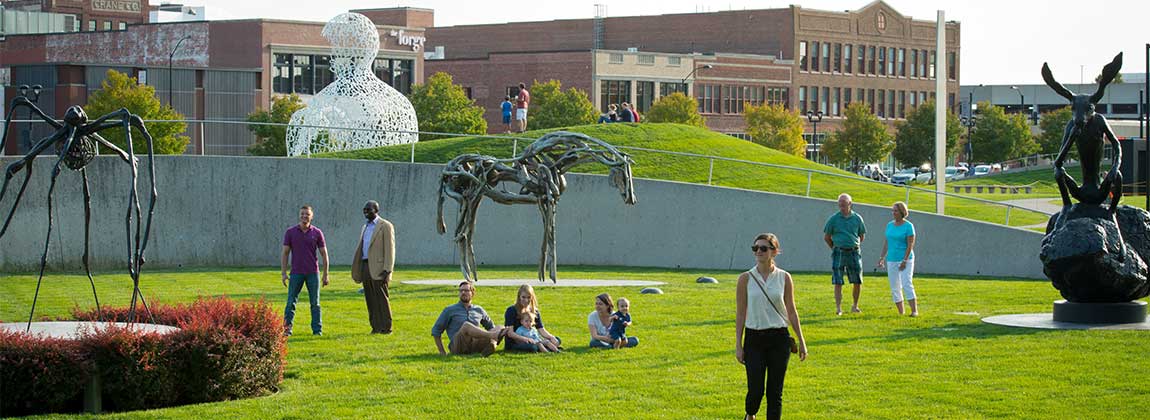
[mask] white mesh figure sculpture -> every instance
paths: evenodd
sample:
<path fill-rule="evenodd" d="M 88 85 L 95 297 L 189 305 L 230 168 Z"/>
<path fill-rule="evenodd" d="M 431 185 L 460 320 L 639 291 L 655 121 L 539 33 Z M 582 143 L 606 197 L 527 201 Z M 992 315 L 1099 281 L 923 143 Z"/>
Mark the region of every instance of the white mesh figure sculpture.
<path fill-rule="evenodd" d="M 328 21 L 321 34 L 333 44 L 331 67 L 336 79 L 312 98 L 307 107 L 292 115 L 287 135 L 287 151 L 289 156 L 307 155 L 334 151 L 353 150 L 391 145 L 418 142 L 418 124 L 413 106 L 405 96 L 377 78 L 371 69 L 380 45 L 378 29 L 367 17 L 356 13 L 343 13 Z"/>

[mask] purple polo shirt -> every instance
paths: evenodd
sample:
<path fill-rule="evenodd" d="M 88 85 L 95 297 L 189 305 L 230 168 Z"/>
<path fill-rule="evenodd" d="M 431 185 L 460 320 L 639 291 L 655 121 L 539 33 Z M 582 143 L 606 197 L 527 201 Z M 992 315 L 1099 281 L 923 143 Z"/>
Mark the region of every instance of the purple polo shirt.
<path fill-rule="evenodd" d="M 318 249 L 326 247 L 325 243 L 324 236 L 321 230 L 313 225 L 305 232 L 300 229 L 299 225 L 295 225 L 287 230 L 284 236 L 283 246 L 290 246 L 291 262 L 291 274 L 307 274 L 318 273 L 318 264 L 316 252 Z"/>

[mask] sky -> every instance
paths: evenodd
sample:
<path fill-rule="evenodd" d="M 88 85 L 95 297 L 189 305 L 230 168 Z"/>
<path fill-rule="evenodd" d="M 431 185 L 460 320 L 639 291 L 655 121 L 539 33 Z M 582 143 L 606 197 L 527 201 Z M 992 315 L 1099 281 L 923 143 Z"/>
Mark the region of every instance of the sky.
<path fill-rule="evenodd" d="M 1066 84 L 1089 83 L 1117 53 L 1124 52 L 1123 74 L 1145 72 L 1146 43 L 1150 42 L 1150 2 L 1142 0 L 1096 0 L 1092 1 L 1050 0 L 999 1 L 981 0 L 885 0 L 898 12 L 918 20 L 936 21 L 938 9 L 945 11 L 945 20 L 961 22 L 961 81 L 963 85 L 982 84 L 1041 84 L 1041 65 L 1048 61 L 1056 79 Z M 322 21 L 351 9 L 405 6 L 434 9 L 436 26 L 448 26 L 546 20 L 592 18 L 595 13 L 595 3 L 607 3 L 607 16 L 631 16 L 750 9 L 785 8 L 792 4 L 808 9 L 831 10 L 857 10 L 868 4 L 868 0 L 707 1 L 699 0 L 631 0 L 625 1 L 581 0 L 491 1 L 469 0 L 420 0 L 398 1 L 330 0 L 318 1 L 282 0 L 183 0 L 186 6 L 205 6 L 208 19 L 267 18 Z"/>

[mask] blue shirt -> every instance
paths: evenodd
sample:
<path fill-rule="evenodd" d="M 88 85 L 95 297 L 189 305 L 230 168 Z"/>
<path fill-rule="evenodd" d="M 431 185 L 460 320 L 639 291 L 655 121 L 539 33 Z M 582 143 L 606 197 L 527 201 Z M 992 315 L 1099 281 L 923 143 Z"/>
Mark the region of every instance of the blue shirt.
<path fill-rule="evenodd" d="M 501 105 L 501 109 L 503 114 L 506 115 L 510 115 L 512 111 L 512 106 L 511 102 L 507 101 L 503 101 Z"/>
<path fill-rule="evenodd" d="M 906 219 L 901 226 L 896 226 L 893 220 L 888 223 L 885 229 L 885 234 L 887 245 L 887 253 L 884 261 L 893 262 L 902 261 L 908 247 L 908 238 L 915 236 L 915 232 L 913 224 Z M 914 255 L 912 250 L 907 260 L 914 260 Z"/>
<path fill-rule="evenodd" d="M 373 236 L 376 225 L 377 218 L 370 221 L 365 224 L 362 241 L 362 247 L 361 252 L 362 260 L 366 261 L 368 259 L 371 240 Z"/>
<path fill-rule="evenodd" d="M 449 338 L 453 338 L 465 322 L 469 322 L 475 325 L 480 325 L 485 329 L 489 330 L 495 326 L 492 320 L 483 308 L 477 305 L 471 305 L 469 309 L 461 303 L 458 303 L 445 307 L 434 324 L 431 331 L 432 336 L 440 337 L 445 331 Z"/>
<path fill-rule="evenodd" d="M 865 224 L 861 216 L 851 210 L 850 215 L 846 217 L 842 216 L 841 212 L 837 212 L 829 217 L 824 227 L 824 234 L 831 235 L 834 247 L 851 248 L 859 247 L 861 242 L 860 237 L 864 236 L 866 232 Z"/>
<path fill-rule="evenodd" d="M 505 312 L 505 326 L 510 326 L 514 327 L 519 326 L 519 315 L 518 308 L 514 305 L 510 305 Z M 535 318 L 534 322 L 535 328 L 545 328 L 538 309 L 535 314 Z"/>
<path fill-rule="evenodd" d="M 610 337 L 615 338 L 623 336 L 625 332 L 627 322 L 632 322 L 629 313 L 625 313 L 618 311 L 611 316 L 613 320 L 610 326 Z"/>

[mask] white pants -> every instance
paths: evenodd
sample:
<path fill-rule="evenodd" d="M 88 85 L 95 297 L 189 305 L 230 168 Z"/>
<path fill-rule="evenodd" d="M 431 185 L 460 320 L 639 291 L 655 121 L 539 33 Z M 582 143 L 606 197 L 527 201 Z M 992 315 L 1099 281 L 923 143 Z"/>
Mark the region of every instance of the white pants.
<path fill-rule="evenodd" d="M 914 259 L 906 261 L 905 269 L 899 270 L 899 261 L 885 261 L 893 302 L 898 304 L 904 300 L 915 300 L 916 298 L 913 283 Z"/>

